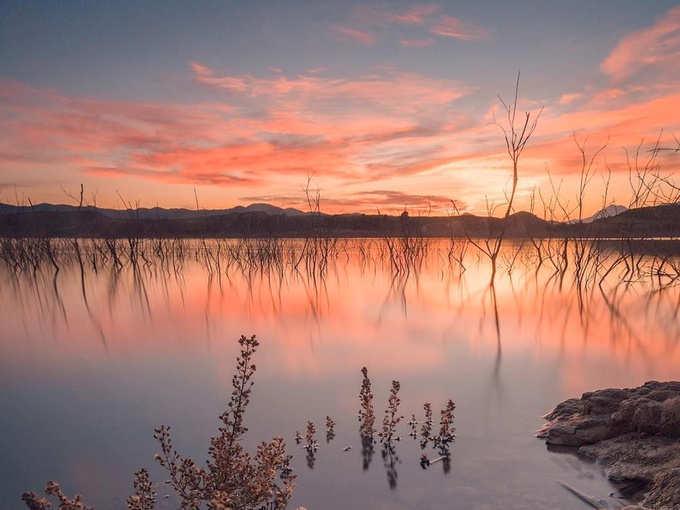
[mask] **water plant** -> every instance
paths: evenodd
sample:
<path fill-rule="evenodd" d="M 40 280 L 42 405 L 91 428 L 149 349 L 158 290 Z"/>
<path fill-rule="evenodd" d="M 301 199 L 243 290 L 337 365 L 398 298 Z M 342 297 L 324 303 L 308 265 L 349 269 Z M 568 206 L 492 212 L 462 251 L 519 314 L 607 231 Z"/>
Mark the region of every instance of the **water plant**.
<path fill-rule="evenodd" d="M 326 416 L 326 442 L 328 443 L 335 438 L 335 427 L 336 423 L 330 416 Z"/>
<path fill-rule="evenodd" d="M 358 416 L 359 420 L 359 428 L 362 450 L 362 464 L 364 472 L 369 468 L 374 452 L 374 428 L 375 418 L 371 382 L 368 376 L 368 372 L 366 367 L 362 367 L 361 371 L 362 375 L 362 382 L 359 395 L 360 407 Z"/>
<path fill-rule="evenodd" d="M 450 398 L 440 413 L 440 428 L 438 436 L 436 436 L 435 441 L 436 445 L 439 446 L 441 450 L 447 450 L 449 445 L 455 440 L 455 427 L 453 427 L 454 413 L 456 407 L 454 402 Z"/>
<path fill-rule="evenodd" d="M 395 429 L 403 417 L 398 414 L 401 401 L 398 395 L 400 388 L 400 384 L 398 380 L 393 380 L 391 385 L 390 394 L 387 408 L 384 413 L 382 429 L 379 435 L 382 444 L 391 445 L 393 441 L 398 441 L 399 437 Z"/>
<path fill-rule="evenodd" d="M 239 338 L 240 353 L 236 361 L 236 369 L 232 380 L 233 390 L 226 409 L 219 417 L 221 424 L 216 435 L 210 439 L 209 457 L 204 465 L 200 465 L 190 458 L 180 455 L 174 448 L 169 426 L 163 425 L 155 429 L 154 437 L 159 443 L 161 452 L 154 457 L 169 475 L 169 486 L 173 489 L 182 510 L 195 510 L 206 507 L 212 510 L 247 510 L 271 504 L 284 509 L 293 494 L 295 477 L 290 466 L 291 456 L 287 455 L 285 441 L 280 437 L 275 437 L 269 442 L 262 442 L 253 457 L 242 445 L 241 440 L 247 431 L 244 420 L 245 411 L 250 401 L 256 367 L 253 358 L 259 343 L 255 336 Z M 156 500 L 156 491 L 145 468 L 135 473 L 134 493 L 127 501 L 128 510 L 153 510 Z M 71 499 L 66 497 L 57 483 L 49 481 L 45 489 L 46 495 L 58 500 L 58 510 L 90 510 L 78 495 Z M 48 498 L 38 497 L 34 492 L 27 492 L 21 497 L 30 510 L 46 510 L 52 507 Z"/>
<path fill-rule="evenodd" d="M 411 414 L 411 417 L 408 423 L 410 429 L 409 436 L 415 439 L 417 436 L 417 428 L 418 422 L 416 418 L 415 414 Z"/>
<path fill-rule="evenodd" d="M 67 497 L 63 492 L 59 484 L 53 481 L 49 481 L 46 485 L 45 490 L 45 494 L 52 497 L 58 501 L 58 510 L 94 510 L 83 503 L 81 495 L 77 495 L 72 499 Z M 34 492 L 27 492 L 22 495 L 22 500 L 27 505 L 30 510 L 46 510 L 52 508 L 51 502 L 46 498 L 37 496 Z"/>
<path fill-rule="evenodd" d="M 373 440 L 375 418 L 373 400 L 373 395 L 371 386 L 371 382 L 368 376 L 367 368 L 363 367 L 361 370 L 362 376 L 362 382 L 359 396 L 360 404 L 359 416 L 360 428 L 360 434 L 362 438 Z"/>
<path fill-rule="evenodd" d="M 306 458 L 307 464 L 310 469 L 313 469 L 315 461 L 316 456 L 316 452 L 318 448 L 318 442 L 315 438 L 316 429 L 314 423 L 308 420 L 306 427 L 306 432 L 305 437 L 306 443 L 304 447 L 306 451 Z"/>
<path fill-rule="evenodd" d="M 421 427 L 421 449 L 424 449 L 427 445 L 431 438 L 432 432 L 432 407 L 430 402 L 425 402 L 423 406 L 425 418 L 423 423 Z"/>
<path fill-rule="evenodd" d="M 316 429 L 314 423 L 308 420 L 306 427 L 306 431 L 305 438 L 306 441 L 305 448 L 308 451 L 316 451 L 318 448 L 318 442 L 315 438 Z"/>
<path fill-rule="evenodd" d="M 135 478 L 133 484 L 135 493 L 129 497 L 127 501 L 128 510 L 153 510 L 156 500 L 156 491 L 150 479 L 148 471 L 143 468 L 135 473 Z"/>

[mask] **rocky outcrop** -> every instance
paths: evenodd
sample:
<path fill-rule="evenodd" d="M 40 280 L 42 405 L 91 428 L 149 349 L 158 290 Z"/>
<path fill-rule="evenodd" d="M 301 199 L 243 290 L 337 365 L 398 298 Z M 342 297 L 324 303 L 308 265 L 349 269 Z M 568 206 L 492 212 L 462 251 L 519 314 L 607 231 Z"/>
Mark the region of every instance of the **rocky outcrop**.
<path fill-rule="evenodd" d="M 608 477 L 620 486 L 622 493 L 645 508 L 680 510 L 680 382 L 659 382 L 651 381 L 638 388 L 624 389 L 607 389 L 586 393 L 579 399 L 570 399 L 560 404 L 544 418 L 549 421 L 537 432 L 538 437 L 545 439 L 548 445 L 576 447 L 579 454 L 602 464 Z"/>

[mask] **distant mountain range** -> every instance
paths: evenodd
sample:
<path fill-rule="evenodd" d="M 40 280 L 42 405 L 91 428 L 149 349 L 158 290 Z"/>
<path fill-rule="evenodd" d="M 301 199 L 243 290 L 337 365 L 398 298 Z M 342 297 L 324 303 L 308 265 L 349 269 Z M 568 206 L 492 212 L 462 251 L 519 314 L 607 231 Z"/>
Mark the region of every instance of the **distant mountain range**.
<path fill-rule="evenodd" d="M 613 204 L 602 209 L 591 216 L 582 219 L 580 223 L 591 223 L 597 220 L 601 219 L 615 216 L 624 212 L 629 209 L 625 206 Z M 579 223 L 579 220 L 571 220 L 567 223 Z"/>
<path fill-rule="evenodd" d="M 150 208 L 140 208 L 133 210 L 124 210 L 100 208 L 89 206 L 80 207 L 69 205 L 58 205 L 43 203 L 32 206 L 17 206 L 0 203 L 0 215 L 33 212 L 50 212 L 55 213 L 79 211 L 95 211 L 109 218 L 126 219 L 133 217 L 141 219 L 153 219 L 157 220 L 190 218 L 221 215 L 235 213 L 260 212 L 272 215 L 280 214 L 292 216 L 306 214 L 298 209 L 290 208 L 282 208 L 264 203 L 254 203 L 247 206 L 238 206 L 228 209 L 198 209 L 175 208 L 167 209 L 158 207 Z"/>
<path fill-rule="evenodd" d="M 372 237 L 405 235 L 490 237 L 503 232 L 506 237 L 651 237 L 680 236 L 680 205 L 665 205 L 633 209 L 612 205 L 579 222 L 553 222 L 544 220 L 528 212 L 518 212 L 505 219 L 464 214 L 459 216 L 427 216 L 306 213 L 292 208 L 285 209 L 267 204 L 260 203 L 219 210 L 203 210 L 148 208 L 121 210 L 64 205 L 40 204 L 33 206 L 16 206 L 0 203 L 0 237 L 46 236 L 61 237 L 245 237 L 285 236 L 302 237 L 311 235 L 328 236 L 363 236 Z"/>

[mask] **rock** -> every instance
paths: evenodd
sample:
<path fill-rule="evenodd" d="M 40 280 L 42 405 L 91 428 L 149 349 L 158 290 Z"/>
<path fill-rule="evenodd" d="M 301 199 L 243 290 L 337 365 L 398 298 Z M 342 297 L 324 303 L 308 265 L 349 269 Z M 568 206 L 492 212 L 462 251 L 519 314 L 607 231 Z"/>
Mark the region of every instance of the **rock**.
<path fill-rule="evenodd" d="M 561 403 L 544 418 L 549 421 L 536 433 L 550 445 L 575 447 L 578 454 L 598 462 L 603 466 L 608 477 L 619 486 L 622 494 L 640 505 L 625 508 L 667 509 L 680 510 L 680 382 L 661 382 L 651 381 L 637 388 L 625 389 L 607 389 L 586 393 L 579 399 L 570 399 Z"/>
<path fill-rule="evenodd" d="M 661 415 L 661 421 L 659 424 L 659 433 L 672 437 L 680 437 L 680 397 L 676 396 L 677 397 L 665 399 L 661 406 L 662 410 Z"/>
<path fill-rule="evenodd" d="M 654 478 L 642 504 L 650 508 L 661 508 L 676 509 L 680 508 L 680 467 L 666 471 L 660 471 Z"/>

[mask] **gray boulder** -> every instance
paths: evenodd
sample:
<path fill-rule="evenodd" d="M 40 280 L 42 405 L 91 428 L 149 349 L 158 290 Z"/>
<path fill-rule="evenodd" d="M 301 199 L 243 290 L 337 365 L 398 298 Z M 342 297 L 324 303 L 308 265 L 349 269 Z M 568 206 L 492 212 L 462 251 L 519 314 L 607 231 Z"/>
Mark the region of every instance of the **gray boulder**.
<path fill-rule="evenodd" d="M 544 417 L 548 422 L 538 431 L 537 436 L 546 440 L 547 445 L 575 447 L 578 454 L 602 464 L 608 477 L 619 485 L 624 493 L 643 508 L 680 510 L 680 382 L 661 382 L 651 381 L 637 388 L 623 389 L 607 389 L 586 393 L 579 399 L 570 399 L 561 403 Z"/>

